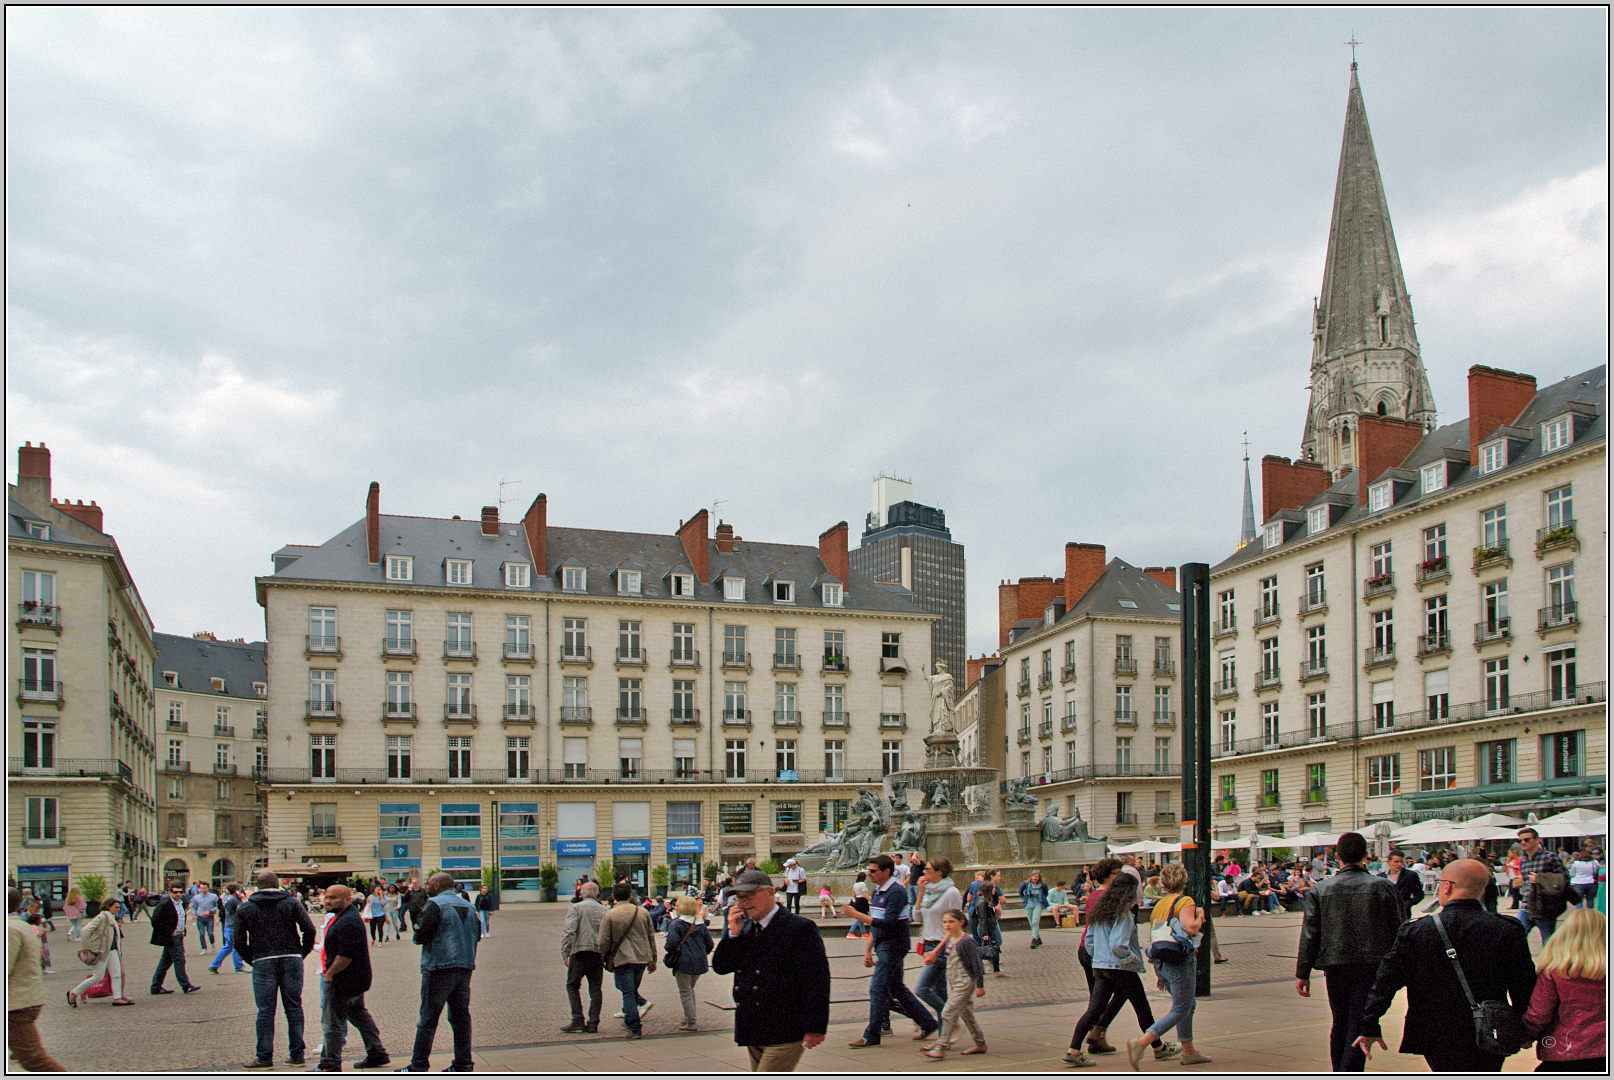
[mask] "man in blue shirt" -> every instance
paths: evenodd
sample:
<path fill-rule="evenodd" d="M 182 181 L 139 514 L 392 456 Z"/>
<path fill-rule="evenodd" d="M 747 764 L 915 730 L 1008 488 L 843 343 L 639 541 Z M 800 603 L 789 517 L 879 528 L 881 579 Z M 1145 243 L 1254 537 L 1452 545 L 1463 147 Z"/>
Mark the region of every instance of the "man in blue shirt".
<path fill-rule="evenodd" d="M 862 913 L 847 904 L 841 905 L 841 914 L 871 926 L 872 935 L 866 947 L 864 964 L 874 968 L 870 986 L 870 1018 L 863 1037 L 848 1044 L 853 1048 L 878 1046 L 892 1008 L 913 1020 L 921 1029 L 916 1039 L 927 1039 L 939 1029 L 937 1020 L 903 983 L 904 960 L 911 947 L 908 895 L 906 889 L 893 878 L 894 864 L 889 855 L 872 856 L 867 865 L 870 893 L 868 914 Z"/>

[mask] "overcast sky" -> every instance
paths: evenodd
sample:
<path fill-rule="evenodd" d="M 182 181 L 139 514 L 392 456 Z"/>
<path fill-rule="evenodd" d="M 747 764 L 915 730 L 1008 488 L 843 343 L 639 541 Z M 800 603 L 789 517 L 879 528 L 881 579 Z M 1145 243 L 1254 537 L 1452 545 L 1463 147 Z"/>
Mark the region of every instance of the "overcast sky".
<path fill-rule="evenodd" d="M 473 516 L 505 488 L 509 519 L 546 491 L 553 525 L 664 532 L 712 501 L 744 538 L 805 544 L 843 517 L 859 532 L 877 471 L 913 478 L 917 500 L 942 507 L 968 558 L 971 652 L 994 647 L 998 580 L 1061 571 L 1065 541 L 1097 542 L 1136 565 L 1220 560 L 1238 537 L 1243 430 L 1254 454 L 1298 454 L 1306 401 L 1310 303 L 1319 289 L 1355 32 L 1363 90 L 1441 422 L 1463 418 L 1469 364 L 1497 365 L 1552 381 L 1602 363 L 1607 346 L 1606 25 L 1602 10 L 433 11 L 12 8 L 7 13 L 8 443 L 45 440 L 53 450 L 56 496 L 99 500 L 160 630 L 262 637 L 252 581 L 283 542 L 320 543 L 362 516 L 366 484 L 380 480 L 383 512 Z"/>

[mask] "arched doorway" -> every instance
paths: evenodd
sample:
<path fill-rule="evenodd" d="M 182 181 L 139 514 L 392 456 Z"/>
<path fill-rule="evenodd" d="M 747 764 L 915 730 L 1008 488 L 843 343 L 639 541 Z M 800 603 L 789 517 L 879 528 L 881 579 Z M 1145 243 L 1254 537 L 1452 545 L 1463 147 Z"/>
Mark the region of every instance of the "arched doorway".
<path fill-rule="evenodd" d="M 164 865 L 164 885 L 165 889 L 176 882 L 181 885 L 188 886 L 190 869 L 187 863 L 180 859 L 171 859 Z"/>
<path fill-rule="evenodd" d="M 224 882 L 236 880 L 236 869 L 232 860 L 222 857 L 214 862 L 211 869 L 211 882 L 215 892 L 219 892 Z"/>

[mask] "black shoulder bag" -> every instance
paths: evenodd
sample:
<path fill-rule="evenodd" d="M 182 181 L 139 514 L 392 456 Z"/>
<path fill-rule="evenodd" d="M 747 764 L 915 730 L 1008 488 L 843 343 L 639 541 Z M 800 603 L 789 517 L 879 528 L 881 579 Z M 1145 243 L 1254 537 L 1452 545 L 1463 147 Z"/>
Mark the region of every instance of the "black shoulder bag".
<path fill-rule="evenodd" d="M 1449 936 L 1441 921 L 1439 913 L 1431 916 L 1445 946 L 1445 951 L 1454 968 L 1470 1007 L 1474 1023 L 1476 1048 L 1482 1053 L 1506 1057 L 1516 1053 L 1532 1041 L 1519 1016 L 1506 1002 L 1493 1000 L 1476 1002 Z"/>

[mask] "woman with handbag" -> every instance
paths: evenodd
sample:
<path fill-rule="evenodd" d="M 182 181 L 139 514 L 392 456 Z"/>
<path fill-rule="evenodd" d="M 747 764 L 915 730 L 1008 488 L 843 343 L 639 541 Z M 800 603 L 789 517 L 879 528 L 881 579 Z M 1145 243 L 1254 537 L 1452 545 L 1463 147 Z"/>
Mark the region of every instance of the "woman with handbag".
<path fill-rule="evenodd" d="M 1001 921 L 1003 895 L 1001 889 L 1001 870 L 989 870 L 975 898 L 975 908 L 977 931 L 976 936 L 981 957 L 992 965 L 994 977 L 1008 977 L 1001 969 L 1000 959 L 1002 942 Z"/>
<path fill-rule="evenodd" d="M 1064 1062 L 1075 1067 L 1095 1067 L 1096 1061 L 1081 1050 L 1083 1041 L 1121 996 L 1131 1000 L 1141 1019 L 1147 1017 L 1146 1027 L 1153 1026 L 1154 1018 L 1138 975 L 1146 970 L 1139 944 L 1134 908 L 1140 892 L 1136 878 L 1119 870 L 1119 862 L 1102 860 L 1098 869 L 1109 869 L 1105 864 L 1115 862 L 1116 868 L 1090 909 L 1085 942 L 1091 957 L 1094 979 L 1088 1007 L 1077 1024 Z M 1156 1050 L 1156 1059 L 1170 1056 L 1167 1046 Z"/>
<path fill-rule="evenodd" d="M 702 912 L 700 899 L 692 896 L 681 896 L 676 899 L 676 914 L 667 921 L 663 962 L 674 975 L 685 1018 L 677 1029 L 681 1031 L 697 1031 L 697 1002 L 694 989 L 699 977 L 709 969 L 707 958 L 714 946 Z"/>
<path fill-rule="evenodd" d="M 1197 950 L 1205 913 L 1184 893 L 1189 875 L 1182 863 L 1169 863 L 1161 870 L 1160 883 L 1166 894 L 1153 907 L 1148 958 L 1155 964 L 1158 988 L 1170 992 L 1172 1001 L 1171 1010 L 1142 1033 L 1139 1039 L 1127 1042 L 1128 1059 L 1135 1071 L 1138 1067 L 1144 1048 L 1158 1042 L 1157 1051 L 1167 1051 L 1172 1045 L 1161 1041 L 1163 1035 L 1175 1026 L 1181 1039 L 1181 1065 L 1207 1064 L 1213 1059 L 1196 1051 L 1193 1044 L 1193 1021 L 1197 975 Z"/>
<path fill-rule="evenodd" d="M 121 935 L 118 922 L 122 907 L 116 899 L 105 904 L 99 914 L 86 924 L 80 936 L 79 960 L 91 966 L 91 972 L 85 980 L 67 992 L 66 998 L 69 1006 L 77 1008 L 81 997 L 106 978 L 110 978 L 113 996 L 112 1004 L 118 1006 L 132 1005 L 133 1001 L 124 995 L 121 949 Z"/>
<path fill-rule="evenodd" d="M 1523 1022 L 1536 1041 L 1539 1064 L 1535 1071 L 1606 1072 L 1606 972 L 1607 962 L 1606 917 L 1595 909 L 1579 908 L 1571 910 L 1536 959 L 1537 979 Z"/>

